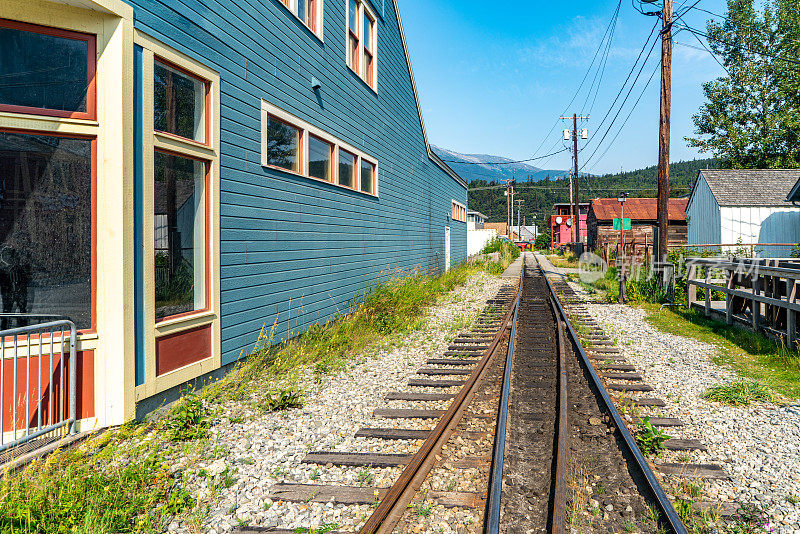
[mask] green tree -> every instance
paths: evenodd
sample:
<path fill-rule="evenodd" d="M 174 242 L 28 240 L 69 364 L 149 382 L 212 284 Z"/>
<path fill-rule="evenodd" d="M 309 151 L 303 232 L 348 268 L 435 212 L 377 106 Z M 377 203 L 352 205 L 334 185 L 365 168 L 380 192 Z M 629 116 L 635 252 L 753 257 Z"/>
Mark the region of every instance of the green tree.
<path fill-rule="evenodd" d="M 693 118 L 697 137 L 687 139 L 689 145 L 699 148 L 701 152 L 710 152 L 732 168 L 792 168 L 800 166 L 800 144 L 798 140 L 798 129 L 800 118 L 800 78 L 796 61 L 800 56 L 800 0 L 768 0 L 761 13 L 756 9 L 754 0 L 728 0 L 728 16 L 720 23 L 709 20 L 707 27 L 709 45 L 724 67 L 728 75 L 703 84 L 703 89 L 707 101 Z"/>

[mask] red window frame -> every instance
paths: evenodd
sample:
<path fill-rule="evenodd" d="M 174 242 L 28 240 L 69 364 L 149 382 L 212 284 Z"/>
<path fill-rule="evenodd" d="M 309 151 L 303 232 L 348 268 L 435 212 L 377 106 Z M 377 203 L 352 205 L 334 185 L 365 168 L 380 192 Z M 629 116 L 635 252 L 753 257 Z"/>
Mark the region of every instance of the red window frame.
<path fill-rule="evenodd" d="M 374 50 L 372 49 L 375 45 L 375 27 L 376 21 L 364 10 L 363 16 L 365 21 L 369 21 L 369 37 L 365 37 L 363 40 L 363 50 L 364 64 L 362 67 L 364 70 L 362 76 L 366 82 L 370 87 L 374 87 Z M 368 48 L 366 43 L 369 42 L 372 48 Z"/>
<path fill-rule="evenodd" d="M 179 72 L 186 76 L 199 81 L 203 83 L 205 92 L 204 99 L 205 110 L 204 115 L 205 120 L 204 131 L 204 141 L 202 142 L 173 133 L 155 129 L 153 130 L 160 134 L 173 137 L 193 143 L 197 143 L 206 146 L 211 146 L 212 142 L 211 137 L 211 97 L 211 82 L 182 67 L 159 56 L 154 56 L 154 64 L 159 63 Z"/>
<path fill-rule="evenodd" d="M 338 151 L 337 159 L 336 163 L 337 167 L 336 180 L 336 185 L 348 189 L 359 191 L 358 182 L 360 178 L 360 167 L 359 156 L 345 149 L 340 147 Z M 349 155 L 353 158 L 353 170 L 351 178 L 351 185 L 349 186 L 341 183 L 340 176 L 338 171 L 342 153 Z"/>
<path fill-rule="evenodd" d="M 166 321 L 190 316 L 205 313 L 211 310 L 211 292 L 210 292 L 212 280 L 210 257 L 210 228 L 211 220 L 210 216 L 211 174 L 211 161 L 202 158 L 194 157 L 184 153 L 160 148 L 154 148 L 154 152 L 175 156 L 200 162 L 204 164 L 204 258 L 205 288 L 204 307 L 202 308 L 163 317 L 155 320 L 156 324 Z M 151 178 L 155 181 L 155 175 Z"/>
<path fill-rule="evenodd" d="M 286 169 L 286 168 L 271 164 L 267 161 L 267 167 L 276 169 L 282 171 L 304 175 L 304 169 L 303 165 L 304 161 L 304 134 L 305 129 L 279 117 L 269 113 L 267 115 L 267 123 L 271 120 L 282 123 L 298 131 L 298 144 L 296 158 L 296 169 Z"/>
<path fill-rule="evenodd" d="M 310 132 L 308 133 L 309 139 L 309 147 L 310 145 L 310 139 L 313 138 L 327 145 L 329 150 L 329 159 L 328 178 L 323 179 L 310 175 L 310 157 L 309 155 L 308 168 L 305 174 L 310 178 L 318 180 L 322 180 L 330 183 L 334 183 L 334 145 L 330 142 L 317 135 L 315 135 Z M 302 142 L 302 133 L 300 136 Z"/>
<path fill-rule="evenodd" d="M 90 328 L 78 330 L 78 334 L 94 334 L 97 330 L 97 213 L 97 138 L 93 136 L 25 129 L 4 128 L 0 127 L 0 133 L 13 133 L 63 138 L 89 140 L 91 144 L 90 181 L 91 193 L 91 219 L 90 226 L 91 230 L 90 289 L 90 306 L 91 312 Z"/>
<path fill-rule="evenodd" d="M 96 35 L 90 34 L 9 20 L 0 18 L 0 27 L 8 28 L 46 35 L 82 41 L 87 42 L 87 79 L 86 112 L 79 112 L 35 107 L 4 104 L 0 104 L 0 111 L 66 118 L 90 120 L 95 120 L 97 115 L 96 76 Z"/>
<path fill-rule="evenodd" d="M 375 188 L 376 180 L 376 164 L 364 158 L 360 158 L 359 164 L 358 166 L 359 170 L 358 177 L 358 190 L 363 193 L 374 195 L 376 187 Z M 365 163 L 371 168 L 371 176 L 370 191 L 364 191 L 362 187 L 361 174 L 361 170 Z"/>

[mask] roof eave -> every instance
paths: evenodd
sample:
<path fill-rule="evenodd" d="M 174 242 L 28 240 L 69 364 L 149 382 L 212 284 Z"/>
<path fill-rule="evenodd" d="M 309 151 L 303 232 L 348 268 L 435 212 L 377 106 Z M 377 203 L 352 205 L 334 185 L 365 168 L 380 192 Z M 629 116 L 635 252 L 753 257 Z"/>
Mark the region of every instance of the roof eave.
<path fill-rule="evenodd" d="M 411 80 L 412 89 L 424 140 L 427 150 L 430 159 L 453 179 L 460 183 L 463 187 L 467 188 L 467 182 L 438 156 L 433 151 L 428 140 L 419 98 L 405 36 L 398 4 L 397 0 L 393 0 L 394 9 L 397 18 L 399 31 L 408 70 Z"/>

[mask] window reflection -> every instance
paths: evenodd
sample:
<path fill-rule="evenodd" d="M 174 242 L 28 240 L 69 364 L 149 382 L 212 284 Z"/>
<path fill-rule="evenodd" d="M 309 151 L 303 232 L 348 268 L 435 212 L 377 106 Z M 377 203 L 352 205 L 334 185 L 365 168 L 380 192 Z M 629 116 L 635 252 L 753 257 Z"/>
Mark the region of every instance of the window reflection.
<path fill-rule="evenodd" d="M 156 319 L 205 308 L 205 187 L 205 163 L 174 155 L 155 152 L 154 168 L 155 281 Z"/>
<path fill-rule="evenodd" d="M 170 133 L 200 142 L 205 142 L 205 102 L 206 92 L 205 83 L 157 61 L 154 64 L 154 130 Z"/>
<path fill-rule="evenodd" d="M 0 292 L 3 313 L 48 314 L 69 316 L 80 329 L 91 328 L 91 259 L 92 255 L 91 198 L 92 149 L 90 140 L 6 132 L 0 132 Z M 23 323 L 13 323 L 3 320 L 0 324 L 2 328 Z"/>

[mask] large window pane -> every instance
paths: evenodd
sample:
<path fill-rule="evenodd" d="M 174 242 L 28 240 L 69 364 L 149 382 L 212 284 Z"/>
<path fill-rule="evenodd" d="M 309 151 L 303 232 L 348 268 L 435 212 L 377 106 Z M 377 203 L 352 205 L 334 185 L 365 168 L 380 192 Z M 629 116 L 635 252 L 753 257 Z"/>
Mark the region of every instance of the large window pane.
<path fill-rule="evenodd" d="M 205 308 L 205 163 L 178 156 L 156 152 L 154 163 L 155 282 L 156 319 Z"/>
<path fill-rule="evenodd" d="M 364 24 L 363 27 L 363 38 L 364 46 L 367 50 L 372 51 L 372 26 L 373 22 L 369 17 L 365 15 L 363 19 Z"/>
<path fill-rule="evenodd" d="M 27 313 L 68 315 L 81 330 L 91 327 L 91 169 L 92 165 L 91 140 L 0 132 L 0 293 L 3 313 Z M 2 320 L 2 326 L 21 324 Z"/>
<path fill-rule="evenodd" d="M 310 134 L 308 140 L 308 149 L 309 157 L 308 168 L 309 176 L 330 181 L 330 173 L 332 153 L 332 148 L 330 144 Z"/>
<path fill-rule="evenodd" d="M 360 187 L 361 191 L 369 193 L 373 193 L 373 188 L 374 166 L 370 163 L 362 159 L 360 169 Z"/>
<path fill-rule="evenodd" d="M 200 142 L 205 142 L 206 123 L 205 119 L 206 91 L 205 83 L 166 65 L 156 61 L 154 65 L 154 129 L 177 135 Z"/>
<path fill-rule="evenodd" d="M 339 151 L 339 161 L 338 184 L 341 185 L 352 188 L 354 182 L 355 156 L 341 149 Z"/>
<path fill-rule="evenodd" d="M 86 41 L 49 35 L 5 27 L 0 27 L 0 104 L 31 107 L 71 112 L 87 112 L 87 62 L 88 46 Z"/>
<path fill-rule="evenodd" d="M 300 130 L 272 117 L 268 117 L 267 126 L 267 163 L 285 169 L 299 172 L 299 161 L 298 157 L 300 140 Z"/>
<path fill-rule="evenodd" d="M 307 0 L 297 0 L 297 15 L 304 23 L 308 24 L 307 9 Z"/>

